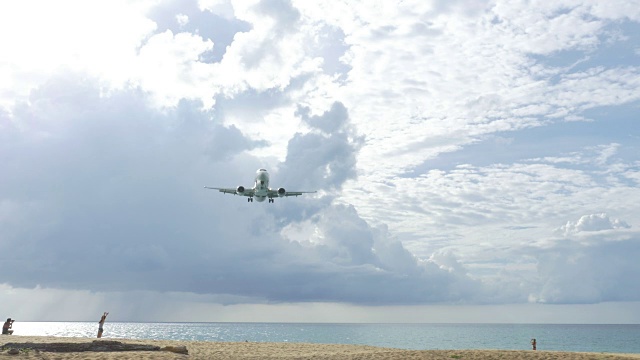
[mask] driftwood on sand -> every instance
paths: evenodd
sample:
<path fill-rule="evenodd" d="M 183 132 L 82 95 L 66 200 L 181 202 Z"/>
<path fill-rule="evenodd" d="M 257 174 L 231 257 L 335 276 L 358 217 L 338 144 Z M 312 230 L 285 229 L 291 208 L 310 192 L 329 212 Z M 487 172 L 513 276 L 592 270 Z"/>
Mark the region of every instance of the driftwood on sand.
<path fill-rule="evenodd" d="M 40 343 L 27 342 L 23 343 L 7 343 L 2 346 L 4 348 L 25 349 L 29 349 L 48 352 L 84 352 L 88 351 L 97 352 L 111 352 L 134 351 L 167 351 L 184 354 L 188 353 L 186 346 L 169 346 L 162 348 L 160 346 L 140 344 L 129 344 L 118 341 L 106 340 L 96 340 L 92 342 L 82 342 L 78 343 L 68 342 Z"/>

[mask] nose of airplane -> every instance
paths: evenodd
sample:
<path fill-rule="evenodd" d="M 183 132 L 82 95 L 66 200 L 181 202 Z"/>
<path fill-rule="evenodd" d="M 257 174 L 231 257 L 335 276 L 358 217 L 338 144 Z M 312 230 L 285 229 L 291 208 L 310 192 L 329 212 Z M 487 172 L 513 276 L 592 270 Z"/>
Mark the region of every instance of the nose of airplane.
<path fill-rule="evenodd" d="M 257 171 L 257 178 L 261 181 L 267 181 L 269 176 L 266 170 L 262 169 L 261 169 Z"/>

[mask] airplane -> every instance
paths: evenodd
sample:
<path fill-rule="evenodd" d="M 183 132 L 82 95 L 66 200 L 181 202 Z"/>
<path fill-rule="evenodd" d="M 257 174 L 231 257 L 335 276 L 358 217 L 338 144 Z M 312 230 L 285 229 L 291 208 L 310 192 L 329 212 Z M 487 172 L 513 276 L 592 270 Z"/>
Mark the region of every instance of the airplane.
<path fill-rule="evenodd" d="M 260 168 L 262 169 L 257 170 L 253 189 L 248 189 L 243 186 L 239 186 L 236 188 L 221 188 L 204 186 L 204 188 L 217 190 L 223 193 L 228 194 L 247 196 L 248 197 L 247 202 L 253 202 L 254 198 L 259 202 L 263 202 L 267 198 L 269 203 L 274 203 L 274 197 L 278 197 L 299 196 L 306 193 L 315 193 L 318 191 L 287 191 L 283 188 L 273 189 L 269 187 L 269 175 L 266 169 Z"/>

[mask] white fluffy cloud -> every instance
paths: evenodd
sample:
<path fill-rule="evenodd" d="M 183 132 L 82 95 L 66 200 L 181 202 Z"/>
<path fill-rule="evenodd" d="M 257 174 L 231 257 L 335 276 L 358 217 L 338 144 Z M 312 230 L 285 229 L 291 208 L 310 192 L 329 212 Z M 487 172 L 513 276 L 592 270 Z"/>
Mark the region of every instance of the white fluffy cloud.
<path fill-rule="evenodd" d="M 24 98 L 33 89 L 46 81 L 51 74 L 61 70 L 85 71 L 92 75 L 100 75 L 107 83 L 120 84 L 129 80 L 131 75 L 131 65 L 135 60 L 137 50 L 155 29 L 155 24 L 145 16 L 146 11 L 153 5 L 153 1 L 142 1 L 133 3 L 125 1 L 96 1 L 90 2 L 67 0 L 53 3 L 44 1 L 30 0 L 13 3 L 0 4 L 0 44 L 3 49 L 3 60 L 0 66 L 0 105 L 11 104 L 17 99 Z"/>
<path fill-rule="evenodd" d="M 562 231 L 566 235 L 572 233 L 576 233 L 586 231 L 597 231 L 618 229 L 625 228 L 630 228 L 630 226 L 625 222 L 618 219 L 611 219 L 604 213 L 597 214 L 585 215 L 575 222 L 569 221 L 558 230 Z"/>
<path fill-rule="evenodd" d="M 640 293 L 635 285 L 637 277 L 640 272 L 640 266 L 632 257 L 639 253 L 637 231 L 614 238 L 603 235 L 593 235 L 586 241 L 562 241 L 536 253 L 539 286 L 538 290 L 530 293 L 530 300 L 546 303 L 594 303 L 608 301 L 639 301 Z M 628 254 L 634 254 L 631 258 Z"/>

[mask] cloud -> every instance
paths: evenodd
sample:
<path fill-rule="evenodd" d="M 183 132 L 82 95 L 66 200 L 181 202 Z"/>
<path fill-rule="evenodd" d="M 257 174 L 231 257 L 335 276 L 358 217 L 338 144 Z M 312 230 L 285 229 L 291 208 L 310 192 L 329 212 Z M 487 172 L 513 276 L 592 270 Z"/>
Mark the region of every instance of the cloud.
<path fill-rule="evenodd" d="M 640 266 L 632 259 L 640 253 L 637 232 L 618 240 L 612 241 L 605 236 L 594 235 L 587 244 L 579 242 L 561 242 L 536 254 L 540 286 L 540 291 L 531 293 L 530 298 L 534 301 L 548 303 L 594 303 L 612 301 L 636 301 L 640 299 L 640 292 L 635 284 L 637 278 L 640 274 Z"/>
<path fill-rule="evenodd" d="M 630 226 L 625 222 L 618 219 L 611 219 L 604 213 L 597 214 L 585 215 L 575 222 L 569 221 L 559 229 L 562 232 L 566 235 L 585 231 L 589 232 L 607 230 L 611 230 L 625 228 L 630 228 Z"/>
<path fill-rule="evenodd" d="M 528 295 L 531 301 L 560 304 L 593 303 L 616 301 L 637 301 L 640 297 L 640 292 L 633 284 L 635 278 L 640 275 L 640 266 L 632 259 L 640 253 L 638 242 L 638 232 L 634 230 L 624 221 L 610 218 L 605 212 L 596 214 L 584 215 L 577 221 L 570 221 L 559 229 L 563 234 L 563 238 L 545 242 L 542 246 L 536 249 L 531 248 L 531 255 L 536 259 L 538 290 Z"/>
<path fill-rule="evenodd" d="M 236 19 L 233 15 L 233 6 L 225 1 L 217 1 L 206 3 L 202 1 L 191 0 L 189 1 L 162 1 L 149 10 L 148 15 L 157 25 L 156 33 L 162 33 L 168 30 L 175 34 L 183 32 L 199 35 L 203 40 L 213 42 L 213 48 L 201 54 L 200 59 L 206 63 L 220 62 L 226 51 L 228 46 L 232 44 L 234 36 L 238 33 L 250 31 L 251 27 L 249 23 Z"/>
<path fill-rule="evenodd" d="M 277 36 L 279 32 L 290 31 L 294 30 L 300 18 L 300 14 L 298 10 L 292 6 L 291 0 L 261 0 L 255 7 L 258 16 L 263 16 L 265 15 L 273 19 L 276 25 L 275 30 Z"/>
<path fill-rule="evenodd" d="M 297 10 L 290 1 L 282 0 L 262 1 L 253 4 L 248 2 L 234 4 L 235 15 L 238 19 L 252 24 L 252 29 L 246 32 L 238 33 L 234 36 L 233 42 L 227 49 L 224 56 L 215 73 L 215 82 L 225 86 L 225 96 L 232 97 L 244 90 L 250 89 L 261 92 L 271 89 L 282 90 L 291 84 L 293 80 L 301 76 L 316 73 L 320 70 L 321 60 L 315 57 L 308 57 L 304 50 L 309 44 L 313 44 L 314 33 L 308 33 L 299 30 L 304 26 Z"/>
<path fill-rule="evenodd" d="M 17 99 L 24 99 L 31 90 L 41 85 L 51 74 L 63 69 L 73 69 L 79 72 L 87 72 L 109 83 L 120 85 L 129 79 L 131 64 L 135 62 L 136 52 L 143 42 L 155 29 L 155 23 L 144 16 L 153 2 L 138 2 L 134 4 L 123 1 L 96 1 L 90 4 L 80 1 L 66 0 L 54 4 L 45 1 L 31 0 L 16 4 L 0 4 L 0 33 L 12 35 L 2 37 L 3 55 L 4 60 L 0 67 L 3 80 L 0 84 L 0 104 L 11 107 Z"/>
<path fill-rule="evenodd" d="M 95 83 L 78 79 L 67 73 L 63 80 L 53 80 L 33 95 L 30 104 L 22 104 L 14 109 L 11 121 L 19 127 L 12 141 L 1 144 L 8 174 L 2 178 L 2 202 L 20 216 L 3 220 L 2 247 L 5 252 L 14 254 L 4 271 L 7 281 L 19 286 L 45 285 L 70 288 L 107 289 L 153 288 L 162 283 L 153 273 L 169 275 L 167 288 L 178 286 L 176 282 L 184 272 L 176 271 L 173 258 L 179 255 L 184 263 L 196 248 L 206 253 L 200 246 L 208 241 L 209 215 L 201 206 L 211 210 L 202 187 L 205 181 L 219 182 L 236 171 L 227 165 L 213 162 L 250 148 L 253 141 L 241 137 L 236 130 L 213 123 L 206 114 L 198 110 L 199 104 L 185 102 L 174 110 L 163 113 L 150 109 L 145 95 L 133 89 L 103 97 Z M 216 151 L 225 141 L 235 141 L 222 151 Z M 184 249 L 179 245 L 185 241 L 193 245 Z"/>
<path fill-rule="evenodd" d="M 320 115 L 309 116 L 310 109 L 305 107 L 299 107 L 296 113 L 307 124 L 315 130 L 305 134 L 299 133 L 295 134 L 288 143 L 287 156 L 279 172 L 283 175 L 283 179 L 294 186 L 323 190 L 332 194 L 341 188 L 345 181 L 356 177 L 356 155 L 364 141 L 363 137 L 357 133 L 351 124 L 347 110 L 342 103 L 335 102 L 329 110 Z"/>
<path fill-rule="evenodd" d="M 22 5 L 0 5 L 0 30 L 4 56 L 0 71 L 0 254 L 13 254 L 0 264 L 0 281 L 16 288 L 42 285 L 34 291 L 142 292 L 150 298 L 161 292 L 176 293 L 176 302 L 206 301 L 230 303 L 344 302 L 362 304 L 472 303 L 535 302 L 558 303 L 637 300 L 631 277 L 637 277 L 635 238 L 639 215 L 637 121 L 639 74 L 637 56 L 639 7 L 630 2 L 565 1 L 533 6 L 526 2 L 391 2 L 372 6 L 369 2 L 229 1 L 96 2 L 90 9 L 82 2 L 42 3 L 31 0 Z M 251 206 L 243 199 L 202 189 L 203 185 L 231 187 L 248 184 L 258 167 L 269 168 L 273 185 L 291 190 L 319 190 L 318 194 Z"/>
<path fill-rule="evenodd" d="M 437 301 L 464 301 L 479 294 L 481 284 L 467 277 L 465 269 L 461 266 L 454 268 L 440 266 L 438 262 L 432 260 L 422 261 L 416 258 L 396 240 L 391 239 L 385 227 L 372 228 L 363 220 L 351 206 L 334 205 L 324 209 L 310 219 L 313 235 L 307 239 L 291 239 L 300 245 L 301 252 L 296 258 L 314 258 L 320 260 L 314 267 L 321 267 L 320 272 L 308 273 L 309 265 L 296 271 L 305 283 L 293 283 L 297 290 L 288 296 L 304 294 L 315 301 L 332 301 L 374 304 L 410 304 Z M 303 256 L 304 252 L 312 252 L 313 256 Z M 296 296 L 297 302 L 304 299 Z M 327 277 L 317 277 L 321 273 Z"/>
<path fill-rule="evenodd" d="M 95 82 L 68 74 L 62 79 L 54 79 L 31 96 L 31 104 L 22 104 L 13 111 L 12 122 L 23 125 L 15 141 L 1 145 L 9 174 L 2 179 L 2 216 L 1 251 L 10 255 L 1 265 L 2 281 L 17 287 L 43 287 L 97 291 L 161 291 L 215 294 L 232 298 L 285 302 L 324 301 L 382 304 L 464 299 L 474 293 L 474 282 L 466 276 L 463 268 L 442 268 L 435 263 L 416 259 L 383 228 L 371 228 L 353 207 L 328 203 L 301 199 L 302 216 L 284 216 L 296 210 L 294 199 L 286 199 L 295 207 L 277 210 L 251 205 L 236 198 L 202 190 L 203 181 L 218 183 L 250 174 L 229 166 L 237 161 L 258 162 L 243 154 L 256 143 L 243 137 L 235 128 L 221 126 L 196 103 L 184 101 L 173 110 L 160 112 L 149 106 L 147 96 L 134 89 L 102 96 Z M 305 179 L 311 169 L 312 182 L 292 181 L 297 185 L 316 185 L 333 191 L 352 175 L 357 149 L 345 109 L 338 103 L 322 116 L 304 119 L 324 131 L 295 136 L 290 143 L 289 156 L 279 171 L 293 179 Z M 313 229 L 313 238 L 290 241 L 279 233 L 293 218 L 307 222 Z"/>

